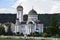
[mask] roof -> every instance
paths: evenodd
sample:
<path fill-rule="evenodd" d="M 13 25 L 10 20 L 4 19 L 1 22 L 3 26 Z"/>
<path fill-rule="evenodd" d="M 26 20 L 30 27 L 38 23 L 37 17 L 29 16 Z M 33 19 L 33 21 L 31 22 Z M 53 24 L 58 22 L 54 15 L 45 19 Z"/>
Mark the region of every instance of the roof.
<path fill-rule="evenodd" d="M 29 15 L 37 15 L 37 12 L 33 9 L 29 11 Z"/>
<path fill-rule="evenodd" d="M 16 7 L 18 8 L 22 8 L 24 7 L 20 5 L 18 6 Z"/>

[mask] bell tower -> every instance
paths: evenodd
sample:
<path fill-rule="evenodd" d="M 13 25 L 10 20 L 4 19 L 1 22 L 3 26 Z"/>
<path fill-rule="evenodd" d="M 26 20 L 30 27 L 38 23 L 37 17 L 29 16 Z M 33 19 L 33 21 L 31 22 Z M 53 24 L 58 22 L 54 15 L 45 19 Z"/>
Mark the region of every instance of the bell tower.
<path fill-rule="evenodd" d="M 23 8 L 20 4 L 18 7 L 17 5 L 17 17 L 19 20 L 19 22 L 22 22 L 23 20 Z"/>

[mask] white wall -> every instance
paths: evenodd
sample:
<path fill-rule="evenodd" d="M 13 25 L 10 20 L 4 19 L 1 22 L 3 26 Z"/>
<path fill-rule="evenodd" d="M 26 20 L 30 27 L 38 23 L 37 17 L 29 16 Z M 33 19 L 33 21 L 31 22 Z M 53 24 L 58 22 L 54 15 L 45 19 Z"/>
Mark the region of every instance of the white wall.
<path fill-rule="evenodd" d="M 34 21 L 38 20 L 38 15 L 28 15 L 28 20 L 33 20 Z"/>
<path fill-rule="evenodd" d="M 6 33 L 8 29 L 8 28 L 5 24 L 1 25 L 4 26 L 5 30 Z"/>
<path fill-rule="evenodd" d="M 39 33 L 43 33 L 43 24 L 37 24 L 37 26 L 39 30 L 38 29 Z"/>
<path fill-rule="evenodd" d="M 21 24 L 20 26 L 19 24 L 19 32 L 24 34 L 25 32 L 25 24 Z"/>
<path fill-rule="evenodd" d="M 29 30 L 30 34 L 32 31 L 32 34 L 35 30 L 35 25 L 33 24 L 27 24 L 27 26 Z"/>
<path fill-rule="evenodd" d="M 14 34 L 15 32 L 15 24 L 11 23 L 11 30 Z"/>
<path fill-rule="evenodd" d="M 18 14 L 19 22 L 23 21 L 23 11 L 18 11 Z"/>

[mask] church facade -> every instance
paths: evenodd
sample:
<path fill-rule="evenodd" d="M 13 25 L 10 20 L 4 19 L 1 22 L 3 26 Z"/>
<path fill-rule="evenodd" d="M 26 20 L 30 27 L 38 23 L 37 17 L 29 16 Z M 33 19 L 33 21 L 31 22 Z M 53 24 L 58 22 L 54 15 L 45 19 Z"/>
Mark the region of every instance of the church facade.
<path fill-rule="evenodd" d="M 23 21 L 23 7 L 21 5 L 17 7 L 17 15 L 18 15 L 16 19 L 16 23 L 13 25 L 15 26 L 11 25 L 11 27 L 13 32 L 15 33 L 19 33 L 28 34 L 36 32 L 41 33 L 43 33 L 43 24 L 38 20 L 38 16 L 37 12 L 33 9 L 29 11 L 28 16 L 28 20 L 27 21 Z"/>

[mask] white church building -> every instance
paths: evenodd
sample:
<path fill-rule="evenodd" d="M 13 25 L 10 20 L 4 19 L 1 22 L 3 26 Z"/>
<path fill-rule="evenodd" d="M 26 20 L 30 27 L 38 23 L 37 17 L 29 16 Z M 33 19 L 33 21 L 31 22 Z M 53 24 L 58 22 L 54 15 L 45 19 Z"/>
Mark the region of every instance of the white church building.
<path fill-rule="evenodd" d="M 40 21 L 39 19 L 38 21 L 38 15 L 36 11 L 34 9 L 30 10 L 28 14 L 27 13 L 28 17 L 28 20 L 27 21 L 23 21 L 23 8 L 20 4 L 17 8 L 17 15 L 18 15 L 16 19 L 16 22 L 13 27 L 13 23 L 11 26 L 13 32 L 15 33 L 20 32 L 18 33 L 28 34 L 36 32 L 41 33 L 43 33 L 43 25 Z"/>

